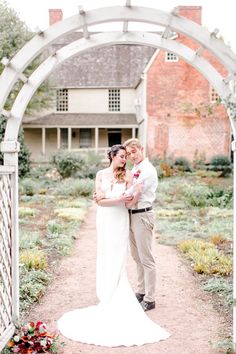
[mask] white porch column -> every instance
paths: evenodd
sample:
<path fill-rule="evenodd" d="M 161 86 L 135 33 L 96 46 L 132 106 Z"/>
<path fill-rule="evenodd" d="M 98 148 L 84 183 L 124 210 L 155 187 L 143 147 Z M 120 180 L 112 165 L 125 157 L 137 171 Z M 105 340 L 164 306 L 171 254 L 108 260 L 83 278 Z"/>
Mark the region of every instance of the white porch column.
<path fill-rule="evenodd" d="M 44 126 L 42 129 L 42 155 L 45 155 L 46 147 L 46 129 Z"/>
<path fill-rule="evenodd" d="M 136 128 L 134 126 L 132 129 L 132 138 L 135 138 L 135 134 Z"/>
<path fill-rule="evenodd" d="M 68 149 L 70 152 L 71 148 L 71 143 L 72 135 L 72 131 L 71 127 L 68 127 Z"/>
<path fill-rule="evenodd" d="M 97 127 L 95 127 L 95 152 L 97 153 L 98 152 L 99 140 L 99 128 Z"/>
<path fill-rule="evenodd" d="M 59 128 L 57 128 L 57 149 L 60 149 L 61 147 L 61 129 Z"/>

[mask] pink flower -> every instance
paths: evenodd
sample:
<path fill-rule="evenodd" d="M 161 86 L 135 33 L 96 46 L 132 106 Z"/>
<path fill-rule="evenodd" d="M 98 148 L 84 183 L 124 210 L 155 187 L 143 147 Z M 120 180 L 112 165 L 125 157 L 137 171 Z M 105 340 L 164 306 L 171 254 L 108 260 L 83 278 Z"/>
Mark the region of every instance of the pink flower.
<path fill-rule="evenodd" d="M 139 168 L 133 175 L 133 177 L 137 179 L 139 176 L 141 172 L 141 171 Z"/>

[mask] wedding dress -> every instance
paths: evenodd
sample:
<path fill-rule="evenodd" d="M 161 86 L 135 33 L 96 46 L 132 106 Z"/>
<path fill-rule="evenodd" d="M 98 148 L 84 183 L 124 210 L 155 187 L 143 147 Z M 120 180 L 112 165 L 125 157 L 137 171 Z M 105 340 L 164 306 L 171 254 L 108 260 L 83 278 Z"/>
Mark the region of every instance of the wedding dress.
<path fill-rule="evenodd" d="M 169 333 L 149 319 L 136 298 L 127 279 L 126 266 L 128 247 L 129 223 L 129 217 L 127 209 L 122 205 L 117 205 L 108 207 L 98 206 L 97 217 L 97 295 L 100 302 L 98 305 L 77 309 L 66 313 L 58 320 L 58 328 L 64 336 L 76 341 L 91 344 L 111 347 L 141 345 L 160 341 L 169 337 Z M 111 198 L 119 196 L 124 192 L 126 187 L 125 183 L 115 183 L 113 186 L 108 178 L 103 175 L 102 180 L 102 190 L 110 195 Z"/>

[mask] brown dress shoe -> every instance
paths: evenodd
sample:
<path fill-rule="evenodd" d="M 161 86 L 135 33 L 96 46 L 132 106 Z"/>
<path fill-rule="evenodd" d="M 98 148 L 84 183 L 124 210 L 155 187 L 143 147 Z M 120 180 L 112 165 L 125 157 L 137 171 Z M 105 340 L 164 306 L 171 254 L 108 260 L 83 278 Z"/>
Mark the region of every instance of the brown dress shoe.
<path fill-rule="evenodd" d="M 135 295 L 139 303 L 141 303 L 142 302 L 145 295 L 146 294 L 135 293 Z"/>
<path fill-rule="evenodd" d="M 155 301 L 151 302 L 150 302 L 143 300 L 141 303 L 141 305 L 144 311 L 147 311 L 155 308 Z"/>

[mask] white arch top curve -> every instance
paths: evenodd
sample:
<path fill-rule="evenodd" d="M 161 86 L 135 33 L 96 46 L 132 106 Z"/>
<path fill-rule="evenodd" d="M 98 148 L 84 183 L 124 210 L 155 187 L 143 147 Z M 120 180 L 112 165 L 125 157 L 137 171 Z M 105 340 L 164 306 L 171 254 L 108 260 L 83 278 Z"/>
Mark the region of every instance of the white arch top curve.
<path fill-rule="evenodd" d="M 32 38 L 11 60 L 4 70 L 0 78 L 0 112 L 2 111 L 6 100 L 13 86 L 23 71 L 31 62 L 38 55 L 56 39 L 64 35 L 84 27 L 84 20 L 87 26 L 103 23 L 128 21 L 129 22 L 141 22 L 154 24 L 169 28 L 186 36 L 198 42 L 216 57 L 228 71 L 234 75 L 236 74 L 236 56 L 228 46 L 221 40 L 212 35 L 208 30 L 198 24 L 183 17 L 152 8 L 132 6 L 115 6 L 113 7 L 99 8 L 86 12 L 85 15 L 77 14 L 57 23 L 46 30 Z M 90 41 L 90 37 L 86 40 Z"/>
<path fill-rule="evenodd" d="M 223 100 L 227 98 L 231 93 L 231 92 L 227 84 L 225 84 L 217 70 L 205 59 L 195 54 L 193 50 L 184 45 L 179 42 L 163 38 L 159 35 L 145 32 L 129 32 L 125 33 L 115 32 L 109 32 L 109 37 L 107 33 L 101 33 L 92 35 L 89 41 L 86 39 L 82 38 L 71 43 L 61 48 L 54 54 L 48 57 L 34 72 L 29 78 L 28 82 L 23 86 L 16 99 L 12 108 L 11 113 L 6 129 L 5 140 L 16 140 L 25 109 L 36 90 L 41 84 L 52 72 L 56 67 L 69 58 L 93 48 L 106 46 L 114 44 L 132 44 L 147 45 L 173 52 L 195 68 L 213 85 Z M 234 126 L 231 121 L 232 129 L 235 130 Z"/>

